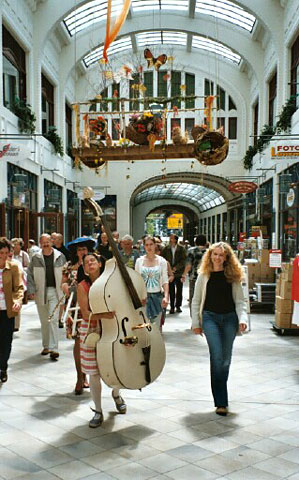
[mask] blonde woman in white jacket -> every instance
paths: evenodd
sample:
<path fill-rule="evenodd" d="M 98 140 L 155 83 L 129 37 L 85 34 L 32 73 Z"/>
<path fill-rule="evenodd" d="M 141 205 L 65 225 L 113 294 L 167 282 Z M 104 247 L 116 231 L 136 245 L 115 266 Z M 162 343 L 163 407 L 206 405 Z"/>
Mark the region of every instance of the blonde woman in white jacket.
<path fill-rule="evenodd" d="M 192 304 L 192 329 L 195 334 L 205 335 L 208 344 L 210 355 L 211 381 L 212 392 L 217 414 L 226 416 L 228 411 L 228 401 L 227 384 L 234 340 L 237 333 L 245 331 L 247 327 L 247 311 L 241 282 L 243 273 L 241 265 L 228 243 L 221 242 L 211 245 L 203 257 L 195 288 Z"/>

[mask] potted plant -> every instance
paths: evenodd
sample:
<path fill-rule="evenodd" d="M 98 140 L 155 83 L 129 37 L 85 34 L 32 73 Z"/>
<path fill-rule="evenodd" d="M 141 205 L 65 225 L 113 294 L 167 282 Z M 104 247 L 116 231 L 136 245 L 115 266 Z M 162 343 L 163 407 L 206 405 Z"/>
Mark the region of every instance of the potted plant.
<path fill-rule="evenodd" d="M 36 117 L 34 113 L 31 109 L 31 106 L 24 100 L 18 99 L 20 98 L 16 97 L 12 103 L 11 107 L 11 111 L 19 118 L 18 122 L 18 126 L 21 133 L 33 134 L 35 131 L 35 127 Z"/>

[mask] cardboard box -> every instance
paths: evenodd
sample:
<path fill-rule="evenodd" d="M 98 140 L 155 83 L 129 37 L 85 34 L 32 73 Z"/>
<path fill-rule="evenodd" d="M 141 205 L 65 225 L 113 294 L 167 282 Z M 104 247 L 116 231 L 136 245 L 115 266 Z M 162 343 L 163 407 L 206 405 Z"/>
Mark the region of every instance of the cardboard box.
<path fill-rule="evenodd" d="M 288 313 L 282 313 L 278 311 L 276 311 L 275 314 L 275 325 L 276 327 L 285 328 L 291 328 L 291 324 L 292 314 Z"/>
<path fill-rule="evenodd" d="M 279 275 L 276 281 L 276 287 L 275 294 L 278 296 L 280 296 L 281 286 L 281 276 Z"/>
<path fill-rule="evenodd" d="M 269 250 L 267 249 L 263 249 L 259 251 L 259 260 L 261 264 L 265 264 L 269 266 Z"/>
<path fill-rule="evenodd" d="M 282 272 L 282 280 L 286 282 L 291 282 L 292 280 L 293 274 L 292 270 L 290 270 Z"/>
<path fill-rule="evenodd" d="M 291 299 L 292 282 L 286 281 L 282 279 L 281 281 L 280 292 L 280 296 L 284 299 Z"/>
<path fill-rule="evenodd" d="M 261 274 L 260 271 L 260 264 L 257 262 L 251 263 L 247 263 L 246 261 L 246 264 L 245 264 L 248 270 L 248 280 L 249 288 L 253 288 L 253 287 L 255 283 L 260 281 Z"/>
<path fill-rule="evenodd" d="M 285 299 L 280 296 L 276 296 L 275 303 L 275 309 L 281 313 L 292 313 L 293 311 L 293 301 L 290 299 Z"/>

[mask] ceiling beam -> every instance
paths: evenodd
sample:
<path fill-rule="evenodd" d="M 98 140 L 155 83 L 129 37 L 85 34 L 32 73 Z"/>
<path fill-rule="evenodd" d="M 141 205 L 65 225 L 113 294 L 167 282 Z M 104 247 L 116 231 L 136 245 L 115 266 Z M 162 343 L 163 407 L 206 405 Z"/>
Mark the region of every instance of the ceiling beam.
<path fill-rule="evenodd" d="M 194 18 L 195 16 L 195 12 L 196 0 L 189 0 L 189 16 L 190 18 Z"/>
<path fill-rule="evenodd" d="M 130 35 L 132 46 L 133 53 L 136 54 L 138 49 L 136 38 L 136 37 L 135 33 L 130 33 Z"/>
<path fill-rule="evenodd" d="M 188 33 L 187 36 L 187 52 L 189 52 L 189 54 L 192 50 L 192 41 L 193 35 L 190 33 Z"/>

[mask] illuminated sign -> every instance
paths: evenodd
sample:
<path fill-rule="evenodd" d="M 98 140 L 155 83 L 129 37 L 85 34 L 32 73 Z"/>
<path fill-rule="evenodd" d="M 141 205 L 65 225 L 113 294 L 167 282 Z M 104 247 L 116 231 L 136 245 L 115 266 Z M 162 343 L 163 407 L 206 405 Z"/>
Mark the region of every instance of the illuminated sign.
<path fill-rule="evenodd" d="M 173 214 L 167 218 L 167 229 L 182 229 L 183 227 L 183 214 Z"/>
<path fill-rule="evenodd" d="M 258 185 L 252 182 L 246 181 L 237 181 L 239 182 L 235 182 L 231 183 L 228 187 L 228 190 L 235 193 L 249 193 L 255 191 L 258 187 Z"/>

